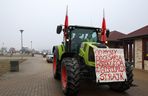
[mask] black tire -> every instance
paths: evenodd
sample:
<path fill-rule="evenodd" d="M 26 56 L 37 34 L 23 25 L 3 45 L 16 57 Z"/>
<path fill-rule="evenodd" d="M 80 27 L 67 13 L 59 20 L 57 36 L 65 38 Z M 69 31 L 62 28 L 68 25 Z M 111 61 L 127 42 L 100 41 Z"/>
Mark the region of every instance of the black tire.
<path fill-rule="evenodd" d="M 115 91 L 122 92 L 127 90 L 132 86 L 133 78 L 133 69 L 132 64 L 131 64 L 128 62 L 124 63 L 126 64 L 126 69 L 127 81 L 123 82 L 113 83 L 109 85 L 111 89 Z"/>
<path fill-rule="evenodd" d="M 60 70 L 59 65 L 60 67 L 59 62 L 57 56 L 57 52 L 55 50 L 53 60 L 53 73 L 54 77 L 56 80 L 60 80 L 61 76 L 60 74 Z"/>
<path fill-rule="evenodd" d="M 77 96 L 79 89 L 80 75 L 80 69 L 78 61 L 76 58 L 65 58 L 62 60 L 61 73 L 61 83 L 63 91 L 66 96 Z M 62 81 L 63 77 L 63 73 L 62 73 L 64 66 L 66 70 L 66 81 L 65 81 L 66 83 L 65 88 Z"/>

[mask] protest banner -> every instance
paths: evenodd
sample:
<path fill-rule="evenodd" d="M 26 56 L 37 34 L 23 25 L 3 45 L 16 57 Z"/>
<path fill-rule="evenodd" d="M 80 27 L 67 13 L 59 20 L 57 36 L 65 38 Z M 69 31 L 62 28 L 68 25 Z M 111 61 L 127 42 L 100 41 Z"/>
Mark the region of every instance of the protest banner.
<path fill-rule="evenodd" d="M 96 82 L 114 82 L 125 81 L 127 77 L 126 76 L 126 71 L 125 62 L 123 50 L 123 49 L 106 48 L 96 48 L 95 50 L 94 48 L 95 58 L 95 64 L 96 78 Z"/>

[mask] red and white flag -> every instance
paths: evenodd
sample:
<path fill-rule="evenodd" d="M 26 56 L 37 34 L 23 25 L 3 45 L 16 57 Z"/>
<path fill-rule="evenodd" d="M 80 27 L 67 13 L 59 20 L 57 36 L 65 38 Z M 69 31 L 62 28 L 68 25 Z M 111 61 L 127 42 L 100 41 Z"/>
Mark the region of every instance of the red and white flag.
<path fill-rule="evenodd" d="M 64 36 L 65 38 L 67 34 L 66 30 L 67 32 L 68 26 L 68 7 L 67 5 L 66 12 L 65 20 L 64 27 Z"/>
<path fill-rule="evenodd" d="M 106 27 L 105 14 L 103 9 L 103 18 L 102 25 L 101 38 L 102 43 L 104 43 L 105 45 L 106 39 Z"/>

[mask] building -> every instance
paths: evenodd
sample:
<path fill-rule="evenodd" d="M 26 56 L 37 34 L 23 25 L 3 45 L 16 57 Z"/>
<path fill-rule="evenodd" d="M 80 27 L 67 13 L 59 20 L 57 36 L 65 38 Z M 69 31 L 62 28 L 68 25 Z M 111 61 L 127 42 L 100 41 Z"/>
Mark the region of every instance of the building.
<path fill-rule="evenodd" d="M 125 59 L 129 61 L 134 63 L 135 68 L 139 69 L 148 70 L 148 25 L 146 26 L 145 26 L 135 31 L 125 35 L 126 34 L 119 33 L 121 32 L 116 32 L 116 31 L 113 33 L 111 31 L 111 34 L 109 38 L 108 41 L 109 39 L 109 46 L 117 48 L 124 48 Z M 115 40 L 111 39 L 115 37 Z M 117 34 L 116 38 L 115 35 L 116 33 Z M 112 34 L 113 34 L 114 34 L 113 36 Z"/>
<path fill-rule="evenodd" d="M 108 41 L 108 46 L 110 46 L 112 48 L 123 48 L 123 42 L 119 39 L 125 36 L 127 35 L 117 31 L 112 31 L 109 36 Z"/>

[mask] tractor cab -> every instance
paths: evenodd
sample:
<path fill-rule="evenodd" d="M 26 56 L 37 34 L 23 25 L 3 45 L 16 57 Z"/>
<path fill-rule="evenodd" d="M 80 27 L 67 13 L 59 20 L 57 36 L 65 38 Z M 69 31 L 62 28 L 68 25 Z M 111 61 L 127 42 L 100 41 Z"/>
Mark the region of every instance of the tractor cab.
<path fill-rule="evenodd" d="M 99 28 L 86 27 L 74 26 L 70 26 L 69 29 L 70 29 L 69 36 L 67 36 L 71 38 L 69 38 L 70 44 L 69 42 L 70 46 L 71 52 L 79 53 L 80 45 L 81 47 L 82 42 L 99 42 L 100 41 L 99 38 L 100 34 L 99 36 L 100 30 Z"/>
<path fill-rule="evenodd" d="M 64 34 L 66 34 L 64 37 L 64 42 L 65 48 L 68 52 L 73 53 L 79 53 L 80 45 L 81 47 L 82 42 L 99 42 L 97 43 L 101 42 L 100 39 L 101 34 L 101 30 L 102 29 L 93 27 L 79 26 L 69 26 L 67 30 L 66 30 Z M 57 33 L 59 34 L 62 30 L 62 26 L 58 26 L 57 29 Z M 109 32 L 108 30 L 106 34 L 109 34 Z"/>

